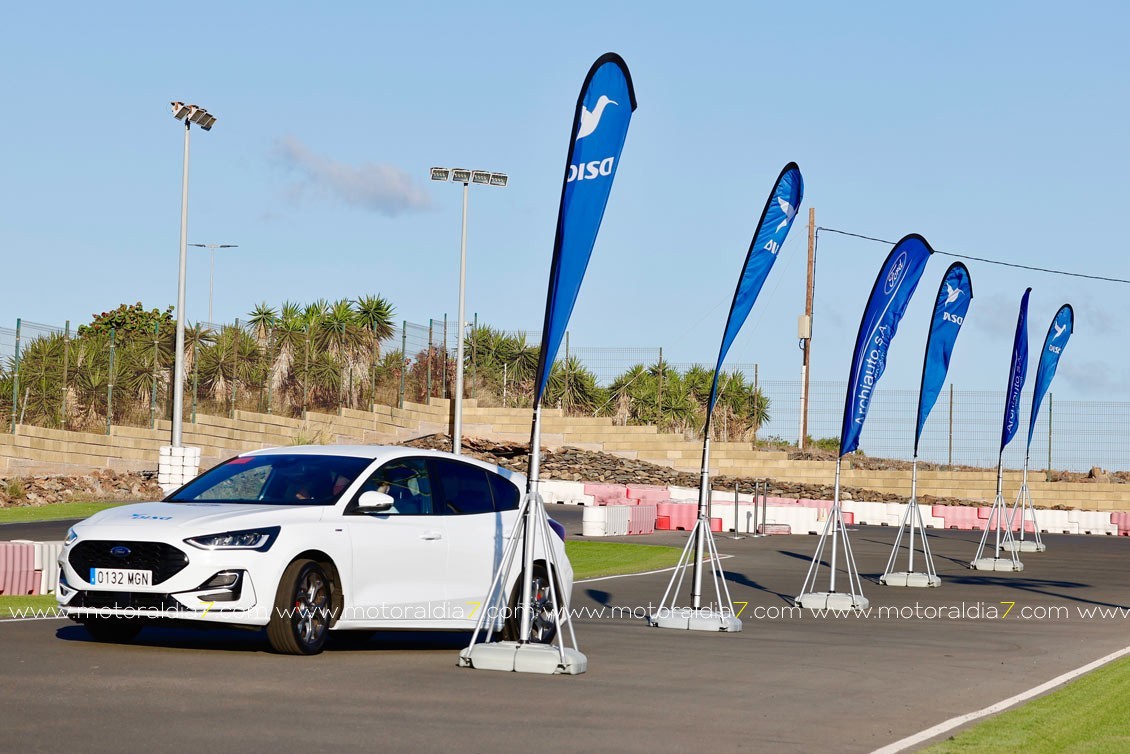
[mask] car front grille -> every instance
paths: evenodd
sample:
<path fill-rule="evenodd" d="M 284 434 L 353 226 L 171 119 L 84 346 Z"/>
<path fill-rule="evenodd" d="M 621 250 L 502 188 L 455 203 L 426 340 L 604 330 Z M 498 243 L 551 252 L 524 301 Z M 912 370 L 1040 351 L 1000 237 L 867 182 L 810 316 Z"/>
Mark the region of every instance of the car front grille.
<path fill-rule="evenodd" d="M 157 542 L 96 540 L 78 542 L 72 549 L 69 556 L 70 565 L 83 580 L 87 579 L 91 568 L 105 568 L 148 570 L 153 572 L 153 584 L 160 584 L 181 571 L 188 565 L 188 558 L 185 552 L 169 544 Z M 115 556 L 111 551 L 119 546 L 130 550 L 124 557 Z"/>

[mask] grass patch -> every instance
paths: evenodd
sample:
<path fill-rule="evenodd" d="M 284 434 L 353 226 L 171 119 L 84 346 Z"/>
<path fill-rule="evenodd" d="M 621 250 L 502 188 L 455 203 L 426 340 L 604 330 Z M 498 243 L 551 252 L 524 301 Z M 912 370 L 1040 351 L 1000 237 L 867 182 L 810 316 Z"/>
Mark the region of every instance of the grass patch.
<path fill-rule="evenodd" d="M 1035 754 L 1070 751 L 1075 753 L 1130 751 L 1130 730 L 1127 726 L 1124 702 L 1130 695 L 1130 658 L 1124 658 L 1087 674 L 1057 691 L 1034 700 L 1016 709 L 1003 713 L 927 750 L 931 754 L 938 754 L 1016 751 Z"/>
<path fill-rule="evenodd" d="M 115 502 L 85 502 L 72 501 L 38 506 L 23 506 L 0 509 L 0 524 L 33 522 L 66 519 L 77 519 L 86 518 L 104 509 L 123 504 Z"/>
<path fill-rule="evenodd" d="M 55 595 L 28 595 L 0 596 L 0 620 L 16 617 L 22 617 L 19 611 L 45 611 L 53 609 L 57 606 Z"/>
<path fill-rule="evenodd" d="M 565 543 L 566 552 L 574 570 L 574 579 L 584 579 L 641 572 L 671 567 L 677 563 L 683 548 L 676 547 L 572 540 Z"/>

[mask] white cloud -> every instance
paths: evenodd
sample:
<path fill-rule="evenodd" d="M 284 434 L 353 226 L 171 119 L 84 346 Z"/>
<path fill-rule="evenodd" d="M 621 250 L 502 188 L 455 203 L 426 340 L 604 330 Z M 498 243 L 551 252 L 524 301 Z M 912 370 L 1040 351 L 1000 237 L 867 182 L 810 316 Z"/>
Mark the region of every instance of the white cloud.
<path fill-rule="evenodd" d="M 301 181 L 289 187 L 288 193 L 295 201 L 308 190 L 313 189 L 350 205 L 392 217 L 409 212 L 428 210 L 431 206 L 430 197 L 409 174 L 392 165 L 367 163 L 353 166 L 313 152 L 293 137 L 284 137 L 276 141 L 274 154 L 280 163 L 302 177 Z"/>

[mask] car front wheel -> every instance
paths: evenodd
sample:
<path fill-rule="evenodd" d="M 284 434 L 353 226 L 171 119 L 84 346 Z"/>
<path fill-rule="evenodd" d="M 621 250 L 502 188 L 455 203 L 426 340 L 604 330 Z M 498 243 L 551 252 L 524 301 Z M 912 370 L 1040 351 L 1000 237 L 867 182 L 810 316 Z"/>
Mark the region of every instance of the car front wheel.
<path fill-rule="evenodd" d="M 333 613 L 332 584 L 322 565 L 312 560 L 304 559 L 292 562 L 285 570 L 280 580 L 267 632 L 270 645 L 277 652 L 285 654 L 308 655 L 320 653 L 324 648 Z"/>

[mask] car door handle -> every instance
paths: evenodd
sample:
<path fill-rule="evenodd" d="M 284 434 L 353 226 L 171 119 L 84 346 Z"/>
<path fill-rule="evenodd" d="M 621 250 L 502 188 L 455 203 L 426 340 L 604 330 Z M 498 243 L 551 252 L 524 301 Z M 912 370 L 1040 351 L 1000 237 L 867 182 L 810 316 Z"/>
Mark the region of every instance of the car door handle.
<path fill-rule="evenodd" d="M 419 537 L 424 540 L 437 540 L 442 539 L 442 533 L 439 531 L 427 531 L 420 534 Z"/>

